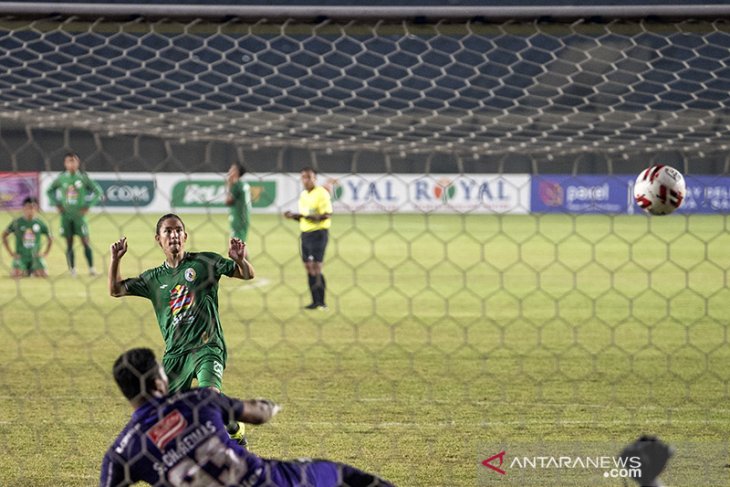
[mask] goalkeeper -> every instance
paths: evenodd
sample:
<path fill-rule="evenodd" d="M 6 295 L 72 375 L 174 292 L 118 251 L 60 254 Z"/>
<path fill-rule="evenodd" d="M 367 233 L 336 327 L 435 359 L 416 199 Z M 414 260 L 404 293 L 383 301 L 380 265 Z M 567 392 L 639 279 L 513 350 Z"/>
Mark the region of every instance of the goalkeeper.
<path fill-rule="evenodd" d="M 228 438 L 224 425 L 232 420 L 261 424 L 270 420 L 280 408 L 271 401 L 260 399 L 243 401 L 225 397 L 209 389 L 196 389 L 176 395 L 168 395 L 168 381 L 164 371 L 150 349 L 140 348 L 126 351 L 115 361 L 113 375 L 122 392 L 135 410 L 129 422 L 105 454 L 101 468 L 100 487 L 129 486 L 140 481 L 153 485 L 183 485 L 271 487 L 390 487 L 389 483 L 349 465 L 321 460 L 280 461 L 258 457 Z"/>
<path fill-rule="evenodd" d="M 65 172 L 61 173 L 52 183 L 46 193 L 51 205 L 56 206 L 61 216 L 61 226 L 60 233 L 65 239 L 67 244 L 66 255 L 67 263 L 72 276 L 76 276 L 75 257 L 73 246 L 74 235 L 78 235 L 82 241 L 90 275 L 95 276 L 96 272 L 93 263 L 93 254 L 89 239 L 89 231 L 86 216 L 90 207 L 100 202 L 103 194 L 101 187 L 84 172 L 79 170 L 80 164 L 80 157 L 74 153 L 67 153 L 64 157 Z"/>
<path fill-rule="evenodd" d="M 125 237 L 111 245 L 110 251 L 111 257 L 108 280 L 110 295 L 116 297 L 128 295 L 144 297 L 152 302 L 161 332 L 165 342 L 165 351 L 162 361 L 166 374 L 170 377 L 170 392 L 184 391 L 192 388 L 193 380 L 197 380 L 198 387 L 210 387 L 220 392 L 222 388 L 222 375 L 226 364 L 227 352 L 218 309 L 218 290 L 219 280 L 223 275 L 245 280 L 254 278 L 254 267 L 244 258 L 245 244 L 237 239 L 230 239 L 227 259 L 214 252 L 185 252 L 187 235 L 183 221 L 176 214 L 166 214 L 159 219 L 156 226 L 155 239 L 165 254 L 165 262 L 158 267 L 147 270 L 137 277 L 121 279 L 120 263 L 128 248 Z M 244 443 L 243 428 L 234 423 L 230 429 L 231 436 Z"/>

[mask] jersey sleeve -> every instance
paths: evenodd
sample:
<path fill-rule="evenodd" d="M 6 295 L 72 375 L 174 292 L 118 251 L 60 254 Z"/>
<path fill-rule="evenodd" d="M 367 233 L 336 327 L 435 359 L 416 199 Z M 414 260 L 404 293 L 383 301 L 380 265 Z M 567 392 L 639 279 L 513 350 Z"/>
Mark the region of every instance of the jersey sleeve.
<path fill-rule="evenodd" d="M 89 196 L 86 202 L 87 207 L 91 207 L 97 205 L 101 200 L 103 195 L 103 191 L 100 185 L 94 181 L 84 172 L 84 184 L 88 192 Z"/>
<path fill-rule="evenodd" d="M 251 186 L 247 183 L 242 183 L 242 191 L 245 204 L 244 206 L 247 216 L 250 212 L 252 207 L 251 190 Z"/>
<path fill-rule="evenodd" d="M 11 221 L 5 230 L 6 235 L 7 234 L 11 234 L 15 233 L 17 224 L 17 219 Z"/>
<path fill-rule="evenodd" d="M 105 455 L 102 462 L 101 472 L 99 484 L 100 487 L 107 487 L 128 486 L 132 485 L 130 479 L 126 477 L 124 465 L 120 461 L 115 461 L 110 449 Z"/>
<path fill-rule="evenodd" d="M 40 234 L 47 235 L 45 236 L 51 237 L 51 233 L 49 228 L 45 222 L 40 222 Z"/>
<path fill-rule="evenodd" d="M 320 195 L 319 214 L 329 214 L 333 213 L 333 209 L 330 194 L 326 189 L 322 188 Z"/>
<path fill-rule="evenodd" d="M 144 273 L 140 275 L 141 276 L 126 279 L 121 282 L 124 287 L 127 295 L 138 296 L 147 298 L 151 300 L 151 295 L 149 289 L 148 283 L 149 279 L 147 275 Z"/>
<path fill-rule="evenodd" d="M 237 399 L 225 396 L 214 391 L 210 391 L 212 402 L 221 412 L 222 418 L 225 425 L 238 420 L 243 415 L 244 407 L 243 402 Z"/>
<path fill-rule="evenodd" d="M 50 206 L 55 206 L 59 205 L 59 201 L 57 195 L 57 191 L 60 185 L 60 176 L 53 181 L 46 191 L 46 195 L 49 201 Z"/>
<path fill-rule="evenodd" d="M 214 275 L 216 279 L 220 279 L 220 277 L 224 275 L 230 277 L 235 273 L 236 265 L 234 261 L 214 253 L 208 253 L 207 256 L 212 259 L 213 269 Z"/>
<path fill-rule="evenodd" d="M 236 199 L 240 198 L 243 194 L 242 183 L 239 181 L 232 185 L 230 191 L 232 197 Z"/>

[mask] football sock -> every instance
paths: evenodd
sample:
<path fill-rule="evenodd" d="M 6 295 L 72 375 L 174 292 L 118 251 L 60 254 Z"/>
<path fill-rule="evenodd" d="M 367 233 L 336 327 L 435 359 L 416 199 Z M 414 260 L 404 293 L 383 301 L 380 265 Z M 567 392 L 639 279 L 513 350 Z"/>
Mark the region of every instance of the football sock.
<path fill-rule="evenodd" d="M 320 275 L 316 276 L 315 283 L 316 298 L 315 303 L 321 305 L 325 305 L 325 297 L 326 283 L 323 274 L 318 274 Z"/>
<path fill-rule="evenodd" d="M 69 246 L 66 251 L 66 257 L 68 266 L 71 270 L 75 268 L 75 256 L 73 248 Z"/>
<path fill-rule="evenodd" d="M 316 287 L 317 276 L 309 274 L 308 275 L 308 282 L 313 304 L 318 304 Z"/>
<path fill-rule="evenodd" d="M 90 268 L 93 267 L 93 255 L 91 246 L 89 245 L 84 247 L 84 253 L 87 261 Z"/>

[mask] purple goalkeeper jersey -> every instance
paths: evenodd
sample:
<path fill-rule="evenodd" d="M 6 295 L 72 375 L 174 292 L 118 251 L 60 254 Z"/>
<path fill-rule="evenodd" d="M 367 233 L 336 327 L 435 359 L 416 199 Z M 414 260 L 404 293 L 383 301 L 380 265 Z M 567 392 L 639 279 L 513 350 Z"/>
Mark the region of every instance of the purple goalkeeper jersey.
<path fill-rule="evenodd" d="M 223 396 L 209 389 L 194 389 L 183 393 L 152 400 L 135 410 L 129 422 L 108 450 L 103 460 L 100 483 L 103 487 L 126 486 L 142 480 L 154 486 L 183 485 L 259 486 L 265 460 L 252 454 L 229 438 L 225 425 L 242 414 L 244 405 L 241 401 Z"/>
<path fill-rule="evenodd" d="M 149 401 L 134 412 L 131 419 L 103 458 L 100 487 L 128 486 L 142 480 L 153 486 L 178 486 L 296 487 L 391 487 L 392 484 L 345 464 L 322 460 L 283 461 L 271 459 L 263 459 L 249 452 L 228 437 L 225 425 L 241 417 L 245 405 L 241 401 L 223 396 L 209 389 L 194 389 L 189 391 Z"/>

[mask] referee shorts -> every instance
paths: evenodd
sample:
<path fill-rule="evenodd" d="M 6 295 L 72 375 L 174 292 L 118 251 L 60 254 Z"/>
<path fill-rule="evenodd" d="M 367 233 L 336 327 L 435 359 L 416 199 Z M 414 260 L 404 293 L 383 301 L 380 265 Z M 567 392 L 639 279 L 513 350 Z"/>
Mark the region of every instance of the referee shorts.
<path fill-rule="evenodd" d="M 317 262 L 323 262 L 324 255 L 328 240 L 328 230 L 324 229 L 308 232 L 301 232 L 301 255 L 304 262 L 312 261 Z"/>

